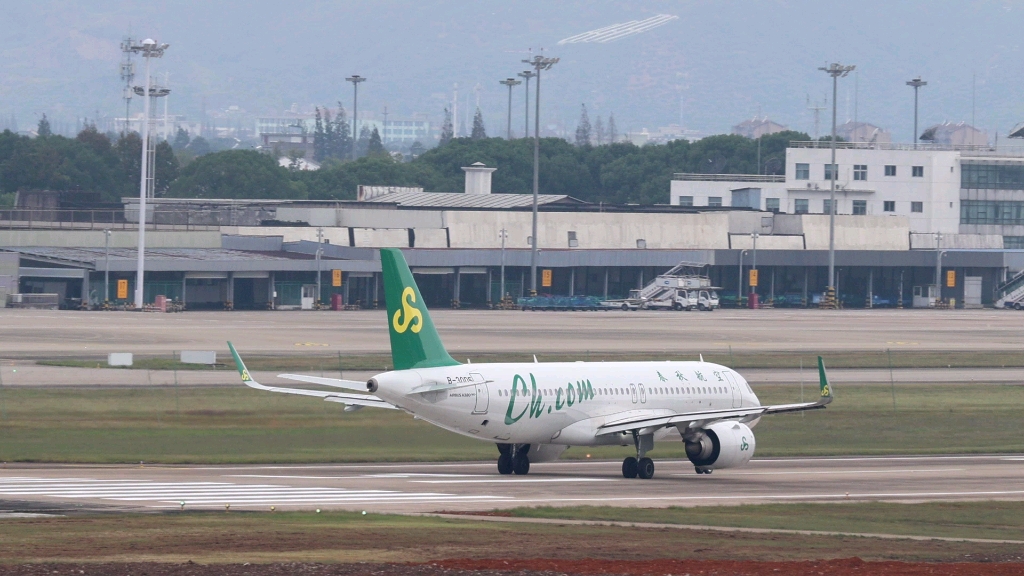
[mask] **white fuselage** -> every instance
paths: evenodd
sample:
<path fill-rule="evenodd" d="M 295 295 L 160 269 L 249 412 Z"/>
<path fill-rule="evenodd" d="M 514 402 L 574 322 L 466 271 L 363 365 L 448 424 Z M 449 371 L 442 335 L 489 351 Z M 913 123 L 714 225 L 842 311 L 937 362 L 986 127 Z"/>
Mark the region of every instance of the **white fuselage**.
<path fill-rule="evenodd" d="M 474 438 L 499 443 L 579 446 L 633 444 L 632 436 L 624 433 L 597 436 L 599 426 L 633 415 L 654 416 L 723 409 L 759 406 L 759 400 L 742 377 L 728 367 L 704 362 L 576 362 L 566 363 L 466 364 L 456 366 L 387 372 L 373 378 L 378 383 L 377 396 L 437 426 Z M 414 392 L 453 384 L 457 387 L 424 392 Z"/>

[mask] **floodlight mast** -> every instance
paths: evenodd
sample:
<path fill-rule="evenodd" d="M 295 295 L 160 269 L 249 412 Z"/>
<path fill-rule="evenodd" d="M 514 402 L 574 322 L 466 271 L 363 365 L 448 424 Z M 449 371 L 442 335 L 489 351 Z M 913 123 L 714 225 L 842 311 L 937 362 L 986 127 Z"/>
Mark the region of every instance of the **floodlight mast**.
<path fill-rule="evenodd" d="M 559 58 L 548 58 L 538 55 L 531 59 L 523 60 L 523 63 L 531 64 L 534 69 L 536 78 L 534 148 L 533 183 L 532 221 L 531 258 L 531 296 L 537 296 L 537 266 L 538 244 L 538 200 L 539 178 L 539 124 L 540 102 L 540 74 L 542 70 L 548 70 L 555 64 L 559 62 Z"/>
<path fill-rule="evenodd" d="M 837 109 L 836 105 L 837 93 L 837 81 L 839 77 L 845 77 L 855 69 L 854 65 L 845 66 L 838 63 L 833 63 L 828 67 L 819 67 L 819 70 L 824 71 L 833 78 L 833 98 L 831 148 L 830 179 L 829 226 L 829 261 L 827 293 L 833 294 L 832 304 L 834 307 L 835 275 L 835 216 L 836 212 L 835 199 L 835 193 L 837 173 L 836 160 L 836 146 L 837 130 L 836 121 Z"/>
<path fill-rule="evenodd" d="M 927 82 L 922 80 L 920 76 L 908 81 L 905 84 L 914 88 L 914 124 L 913 141 L 916 149 L 918 142 L 918 91 L 920 87 L 927 85 Z"/>
<path fill-rule="evenodd" d="M 511 140 L 511 116 L 512 94 L 512 88 L 517 85 L 523 83 L 513 78 L 507 78 L 507 79 L 499 81 L 500 84 L 505 85 L 509 88 L 508 109 L 507 138 L 507 140 Z"/>
<path fill-rule="evenodd" d="M 354 90 L 353 117 L 353 130 L 352 153 L 352 159 L 357 160 L 357 143 L 358 139 L 357 132 L 357 108 L 358 86 L 359 83 L 366 81 L 366 78 L 358 75 L 354 75 L 346 78 L 346 81 L 352 82 Z"/>
<path fill-rule="evenodd" d="M 524 138 L 528 138 L 530 133 L 529 128 L 529 88 L 530 78 L 531 78 L 537 75 L 535 72 L 528 70 L 517 74 L 520 77 L 524 78 L 525 82 L 525 103 L 524 126 Z"/>
<path fill-rule="evenodd" d="M 146 39 L 140 44 L 131 46 L 130 51 L 141 54 L 145 61 L 145 82 L 142 92 L 144 99 L 144 112 L 142 122 L 142 145 L 139 211 L 139 226 L 137 254 L 137 273 L 134 304 L 137 310 L 142 310 L 144 290 L 145 246 L 146 211 L 148 168 L 148 141 L 150 106 L 150 58 L 159 58 L 170 45 L 165 43 L 159 44 L 151 39 Z"/>

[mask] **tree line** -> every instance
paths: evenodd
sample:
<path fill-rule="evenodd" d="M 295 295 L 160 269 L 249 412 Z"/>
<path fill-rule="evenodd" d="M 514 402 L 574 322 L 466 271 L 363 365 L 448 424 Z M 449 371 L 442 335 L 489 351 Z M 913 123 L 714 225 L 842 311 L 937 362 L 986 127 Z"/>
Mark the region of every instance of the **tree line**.
<path fill-rule="evenodd" d="M 531 193 L 532 187 L 533 139 L 486 138 L 481 120 L 477 137 L 457 138 L 450 136 L 447 141 L 407 162 L 395 159 L 381 147 L 355 161 L 346 161 L 346 140 L 351 145 L 350 126 L 342 113 L 331 119 L 326 114 L 321 117 L 321 147 L 315 147 L 325 158 L 320 170 L 310 171 L 280 166 L 275 155 L 253 150 L 229 150 L 201 155 L 183 164 L 167 141 L 156 145 L 156 190 L 159 197 L 354 200 L 358 185 L 419 186 L 427 191 L 462 192 L 465 175 L 460 168 L 479 161 L 498 170 L 492 175 L 494 193 Z M 787 131 L 753 140 L 737 135 L 716 135 L 692 142 L 679 140 L 660 145 L 638 146 L 623 142 L 595 145 L 586 142 L 586 130 L 578 131 L 579 146 L 559 138 L 540 139 L 540 193 L 565 194 L 589 202 L 655 204 L 668 202 L 670 182 L 674 173 L 784 174 L 786 147 L 791 140 L 810 140 L 806 133 Z M 13 192 L 22 189 L 86 190 L 100 192 L 108 202 L 138 194 L 141 141 L 136 133 L 112 138 L 88 127 L 74 139 L 51 135 L 30 138 L 7 132 L 0 134 L 0 195 L 0 202 L 13 202 Z M 367 145 L 380 143 L 371 133 L 367 137 Z"/>

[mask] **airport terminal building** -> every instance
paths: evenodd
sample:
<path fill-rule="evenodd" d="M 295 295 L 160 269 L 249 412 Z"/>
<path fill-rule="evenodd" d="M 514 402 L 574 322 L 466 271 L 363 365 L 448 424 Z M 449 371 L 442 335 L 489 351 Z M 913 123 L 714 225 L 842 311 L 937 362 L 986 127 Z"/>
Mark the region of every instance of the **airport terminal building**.
<path fill-rule="evenodd" d="M 485 307 L 500 301 L 504 269 L 504 292 L 514 298 L 530 292 L 531 195 L 492 193 L 490 168 L 479 164 L 467 167 L 465 192 L 429 192 L 413 188 L 361 186 L 354 201 L 220 200 L 154 199 L 147 209 L 146 302 L 160 295 L 183 302 L 189 308 L 306 309 L 316 300 L 365 307 L 381 305 L 379 247 L 402 247 L 429 306 Z M 827 284 L 829 236 L 827 150 L 796 143 L 788 151 L 785 177 L 678 174 L 671 184 L 670 204 L 649 206 L 592 205 L 569 196 L 539 196 L 538 267 L 551 282 L 537 281 L 539 293 L 620 298 L 681 261 L 703 263 L 727 306 L 752 291 L 777 306 L 813 306 Z M 845 307 L 911 305 L 915 294 L 932 294 L 962 307 L 990 305 L 1022 284 L 1024 220 L 1013 215 L 1024 197 L 1024 157 L 999 156 L 974 149 L 899 149 L 894 145 L 851 144 L 839 151 L 835 239 L 838 294 Z M 108 214 L 49 205 L 0 213 L 0 294 L 54 293 L 66 305 L 124 302 L 134 293 L 138 200 L 125 198 L 123 209 Z M 751 287 L 748 269 L 759 269 L 757 286 Z"/>

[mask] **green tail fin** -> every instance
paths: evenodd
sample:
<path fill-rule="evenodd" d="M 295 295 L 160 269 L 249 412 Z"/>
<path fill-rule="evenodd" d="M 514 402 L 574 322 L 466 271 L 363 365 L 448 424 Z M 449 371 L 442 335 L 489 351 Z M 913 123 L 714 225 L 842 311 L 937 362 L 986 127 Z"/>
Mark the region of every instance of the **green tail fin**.
<path fill-rule="evenodd" d="M 833 398 L 832 390 L 826 374 L 825 367 L 822 357 L 818 356 L 819 381 L 820 389 L 820 396 L 819 403 L 823 404 L 827 404 L 831 402 Z"/>
<path fill-rule="evenodd" d="M 399 249 L 381 249 L 381 258 L 394 370 L 459 365 L 456 361 L 447 353 L 435 328 L 403 254 Z"/>

